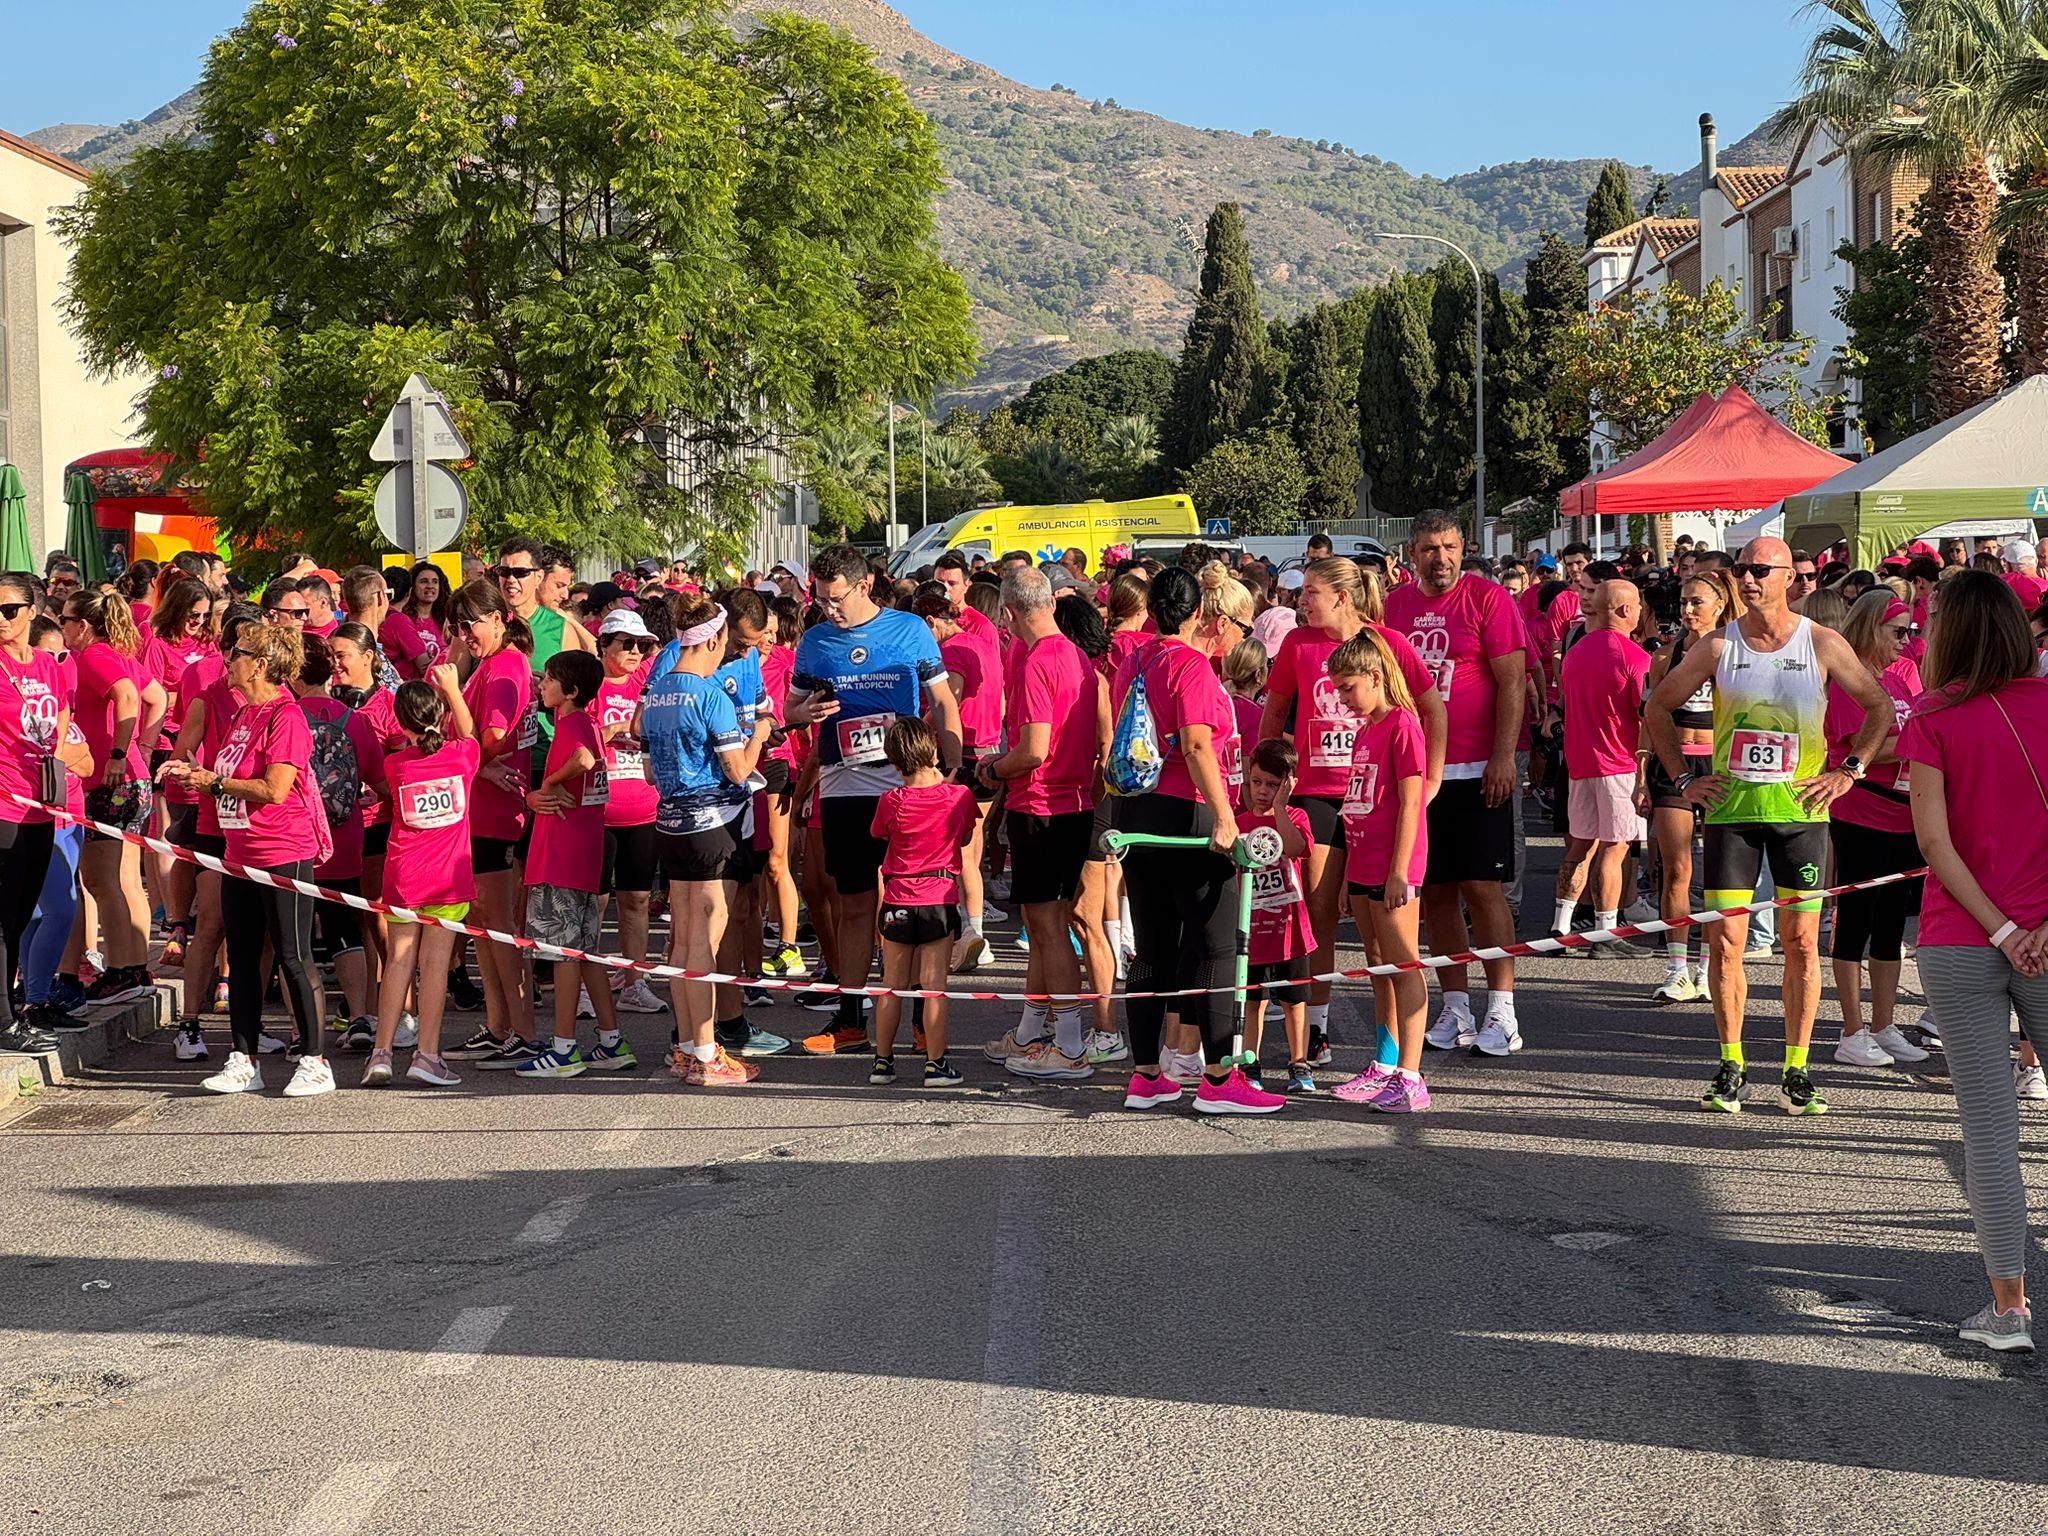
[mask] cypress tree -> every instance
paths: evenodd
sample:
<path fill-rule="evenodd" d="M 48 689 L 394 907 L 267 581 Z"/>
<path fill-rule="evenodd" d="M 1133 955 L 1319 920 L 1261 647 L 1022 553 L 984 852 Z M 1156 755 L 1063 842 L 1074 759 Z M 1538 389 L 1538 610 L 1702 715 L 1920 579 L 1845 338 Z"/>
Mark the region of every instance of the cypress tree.
<path fill-rule="evenodd" d="M 1601 238 L 1635 221 L 1633 199 L 1626 173 L 1618 162 L 1608 161 L 1587 204 L 1585 227 L 1585 244 L 1588 249 Z"/>
<path fill-rule="evenodd" d="M 1173 394 L 1160 428 L 1161 455 L 1169 469 L 1186 470 L 1217 444 L 1262 422 L 1271 405 L 1271 367 L 1267 333 L 1260 314 L 1240 205 L 1228 202 L 1217 205 L 1208 222 L 1199 294 L 1176 371 Z"/>
<path fill-rule="evenodd" d="M 1435 437 L 1433 414 L 1437 371 L 1429 324 L 1429 278 L 1395 277 L 1374 307 L 1366 329 L 1358 392 L 1361 464 L 1371 481 L 1372 504 L 1381 515 L 1412 515 L 1430 506 L 1433 487 L 1430 449 Z"/>
<path fill-rule="evenodd" d="M 1342 364 L 1342 343 L 1335 310 L 1322 304 L 1304 319 L 1305 347 L 1290 381 L 1291 423 L 1294 443 L 1308 480 L 1302 507 L 1303 515 L 1318 522 L 1353 515 L 1359 471 L 1358 442 L 1359 421 L 1352 377 Z"/>
<path fill-rule="evenodd" d="M 1475 443 L 1473 413 L 1474 368 L 1473 359 L 1474 293 L 1467 285 L 1471 275 L 1461 261 L 1447 259 L 1436 268 L 1428 308 L 1430 337 L 1436 374 L 1430 415 L 1434 431 L 1427 445 L 1430 474 L 1425 497 L 1428 507 L 1459 508 L 1472 494 Z"/>
<path fill-rule="evenodd" d="M 1526 270 L 1525 289 L 1533 376 L 1530 384 L 1541 404 L 1559 357 L 1561 340 L 1586 322 L 1586 285 L 1579 252 L 1555 232 L 1544 232 Z M 1587 460 L 1585 419 L 1560 412 L 1544 402 L 1541 413 L 1547 444 L 1533 449 L 1529 462 L 1534 482 L 1522 487 L 1525 494 L 1554 495 L 1583 473 Z"/>

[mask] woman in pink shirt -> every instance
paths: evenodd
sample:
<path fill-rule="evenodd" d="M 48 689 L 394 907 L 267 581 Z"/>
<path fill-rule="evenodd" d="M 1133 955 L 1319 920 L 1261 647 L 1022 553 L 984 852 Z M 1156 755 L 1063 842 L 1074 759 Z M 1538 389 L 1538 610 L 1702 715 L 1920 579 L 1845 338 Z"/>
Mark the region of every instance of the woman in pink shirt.
<path fill-rule="evenodd" d="M 228 862 L 304 882 L 334 847 L 310 771 L 311 734 L 306 717 L 287 687 L 305 662 L 301 634 L 289 625 L 243 627 L 228 658 L 228 679 L 246 700 L 208 766 L 170 759 L 160 771 L 215 799 Z M 311 957 L 313 898 L 300 891 L 231 876 L 222 882 L 222 916 L 231 971 L 229 1007 L 233 1046 L 226 1066 L 201 1086 L 220 1094 L 260 1091 L 263 1085 L 257 1058 L 262 1021 L 265 941 L 269 941 L 284 992 L 300 1031 L 300 1061 L 284 1095 L 294 1097 L 332 1093 L 335 1079 L 324 1055 L 324 1014 L 318 974 Z"/>
<path fill-rule="evenodd" d="M 422 672 L 441 661 L 449 642 L 448 623 L 450 598 L 441 570 L 430 561 L 422 561 L 411 569 L 411 583 L 403 600 L 394 611 L 395 616 L 412 625 L 420 637 L 423 653 Z"/>
<path fill-rule="evenodd" d="M 765 692 L 775 724 L 760 768 L 766 787 L 756 799 L 756 813 L 765 823 L 767 846 L 762 881 L 764 911 L 772 911 L 777 925 L 776 953 L 764 962 L 764 974 L 801 977 L 809 971 L 795 939 L 799 917 L 798 891 L 788 854 L 795 778 L 799 770 L 801 733 L 787 729 L 784 711 L 794 669 L 795 645 L 802 628 L 801 607 L 790 598 L 771 600 L 765 647 L 760 657 Z"/>
<path fill-rule="evenodd" d="M 1934 626 L 1922 672 L 1926 692 L 1901 735 L 1898 757 L 1909 766 L 1914 829 L 1928 868 L 1916 961 L 1944 1049 L 1962 1129 L 1968 1199 L 1993 1302 L 1961 1324 L 1961 1337 L 2000 1351 L 2033 1349 L 2025 1290 L 2027 1204 L 2018 1155 L 2020 1119 L 2008 1049 L 2014 1011 L 2030 1039 L 2048 1040 L 2048 733 L 2048 682 L 2034 677 L 2035 654 L 2024 611 L 1995 573 L 1969 571 L 1942 581 L 1934 598 Z"/>
<path fill-rule="evenodd" d="M 1002 732 L 1003 662 L 992 628 L 971 632 L 953 612 L 951 593 L 937 580 L 920 584 L 911 600 L 912 611 L 925 620 L 932 633 L 959 706 L 963 750 L 957 781 L 970 787 L 979 810 L 963 856 L 963 910 L 965 914 L 953 966 L 954 971 L 971 972 L 992 961 L 993 953 L 981 933 L 983 817 L 995 791 L 979 781 L 976 768 L 982 758 L 996 753 Z M 977 612 L 976 617 L 986 627 L 986 619 Z"/>
<path fill-rule="evenodd" d="M 166 691 L 167 705 L 161 731 L 152 745 L 153 767 L 172 749 L 182 726 L 185 703 L 178 690 L 189 668 L 216 652 L 217 636 L 212 595 L 202 583 L 166 566 L 173 579 L 164 585 L 152 617 L 153 636 L 146 647 L 152 674 Z M 169 855 L 152 852 L 153 870 L 162 899 L 168 936 L 161 958 L 166 967 L 182 964 L 196 885 L 197 866 Z M 181 804 L 190 807 L 181 790 L 174 796 L 168 783 L 158 806 L 159 835 L 168 836 L 171 821 L 187 819 L 189 812 L 176 809 Z"/>
<path fill-rule="evenodd" d="M 657 644 L 637 609 L 620 608 L 605 616 L 599 628 L 598 655 L 605 673 L 591 713 L 604 744 L 610 789 L 604 816 L 603 877 L 617 911 L 619 951 L 634 962 L 647 959 L 650 896 L 659 880 L 659 864 L 654 825 L 659 795 L 646 774 L 645 750 L 634 728 L 647 675 L 646 664 Z M 667 1008 L 639 972 L 614 972 L 624 983 L 617 987 L 617 1008 L 628 1013 L 659 1013 Z"/>

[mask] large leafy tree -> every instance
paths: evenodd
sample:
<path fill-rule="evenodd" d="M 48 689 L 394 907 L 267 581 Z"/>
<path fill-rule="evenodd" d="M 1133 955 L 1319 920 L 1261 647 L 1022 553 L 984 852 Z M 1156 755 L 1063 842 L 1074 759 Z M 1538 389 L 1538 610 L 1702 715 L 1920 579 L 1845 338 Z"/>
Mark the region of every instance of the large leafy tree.
<path fill-rule="evenodd" d="M 1839 290 L 1833 313 L 1847 325 L 1850 353 L 1845 371 L 1860 382 L 1859 420 L 1880 450 L 1931 424 L 1925 297 L 1926 246 L 1916 232 L 1861 248 L 1846 244 L 1837 253 L 1855 270 L 1855 284 Z"/>
<path fill-rule="evenodd" d="M 1262 322 L 1241 210 L 1236 203 L 1218 203 L 1208 222 L 1199 292 L 1161 427 L 1161 455 L 1169 469 L 1186 470 L 1217 444 L 1264 422 L 1272 403 L 1271 361 L 1266 330 Z"/>
<path fill-rule="evenodd" d="M 1301 504 L 1302 516 L 1318 522 L 1352 516 L 1359 473 L 1356 367 L 1346 369 L 1337 314 L 1332 306 L 1320 305 L 1304 318 L 1305 346 L 1288 379 L 1289 425 L 1298 460 L 1307 480 Z"/>
<path fill-rule="evenodd" d="M 942 176 L 930 126 L 862 47 L 841 33 L 784 15 L 761 15 L 741 42 L 711 0 L 263 0 L 213 48 L 200 89 L 199 132 L 98 176 L 60 223 L 76 251 L 70 314 L 94 366 L 145 369 L 144 434 L 196 477 L 231 541 L 285 537 L 338 559 L 372 544 L 370 438 L 408 372 L 421 371 L 447 394 L 476 454 L 465 475 L 484 539 L 506 530 L 540 531 L 580 549 L 661 546 L 738 527 L 753 511 L 755 449 L 958 377 L 974 356 L 964 287 L 936 253 L 932 207 Z"/>
<path fill-rule="evenodd" d="M 1610 161 L 1604 166 L 1587 205 L 1585 219 L 1585 246 L 1589 248 L 1601 238 L 1635 221 L 1633 198 L 1627 174 L 1619 163 Z"/>
<path fill-rule="evenodd" d="M 1203 517 L 1229 517 L 1237 536 L 1276 536 L 1288 533 L 1302 512 L 1309 481 L 1293 443 L 1277 425 L 1233 437 L 1213 448 L 1183 477 L 1183 486 Z"/>
<path fill-rule="evenodd" d="M 1013 417 L 1034 435 L 1056 438 L 1077 454 L 1093 451 L 1112 422 L 1137 415 L 1160 417 L 1173 393 L 1174 361 L 1155 351 L 1133 349 L 1081 360 L 1062 370 L 1034 381 L 1013 406 Z"/>
<path fill-rule="evenodd" d="M 1374 306 L 1365 332 L 1357 395 L 1360 425 L 1360 459 L 1370 480 L 1372 505 L 1383 515 L 1412 515 L 1433 505 L 1436 482 L 1431 446 L 1437 440 L 1435 411 L 1437 367 L 1430 331 L 1431 277 L 1399 275 L 1388 284 Z"/>

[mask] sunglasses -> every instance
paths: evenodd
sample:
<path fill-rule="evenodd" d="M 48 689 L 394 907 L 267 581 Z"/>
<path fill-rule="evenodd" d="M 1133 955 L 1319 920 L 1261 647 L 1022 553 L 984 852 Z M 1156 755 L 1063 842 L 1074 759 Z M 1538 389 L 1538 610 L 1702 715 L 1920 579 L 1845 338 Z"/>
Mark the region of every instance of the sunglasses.
<path fill-rule="evenodd" d="M 496 615 L 487 614 L 469 618 L 459 618 L 453 621 L 456 628 L 467 631 L 474 631 L 483 627 L 494 619 Z"/>
<path fill-rule="evenodd" d="M 74 591 L 79 588 L 80 582 L 74 578 L 63 577 L 61 578 L 53 578 L 48 584 L 48 588 L 52 593 Z"/>
<path fill-rule="evenodd" d="M 1911 630 L 1910 626 L 1902 625 L 1888 625 L 1883 627 L 1885 633 L 1902 642 L 1910 636 Z"/>
<path fill-rule="evenodd" d="M 229 659 L 238 658 L 260 660 L 265 659 L 262 653 L 254 652 L 238 647 L 231 651 Z"/>
<path fill-rule="evenodd" d="M 310 616 L 310 608 L 306 607 L 294 608 L 286 608 L 280 607 L 269 610 L 275 618 L 287 618 L 296 620 L 302 623 Z"/>
<path fill-rule="evenodd" d="M 499 577 L 522 581 L 540 573 L 540 568 L 533 566 L 518 567 L 502 565 L 496 568 L 496 573 Z"/>
<path fill-rule="evenodd" d="M 632 637 L 616 637 L 612 643 L 637 652 L 645 652 L 654 649 L 656 641 L 649 639 L 643 639 Z"/>
<path fill-rule="evenodd" d="M 1799 583 L 1813 583 L 1817 581 L 1817 572 L 1801 572 L 1794 569 L 1792 580 Z"/>
<path fill-rule="evenodd" d="M 1766 563 L 1737 563 L 1731 566 L 1732 573 L 1738 577 L 1748 576 L 1760 582 L 1766 580 L 1773 571 L 1787 570 L 1791 567 Z"/>
<path fill-rule="evenodd" d="M 22 612 L 35 608 L 35 604 L 28 602 L 0 602 L 0 621 L 12 622 L 19 617 Z"/>

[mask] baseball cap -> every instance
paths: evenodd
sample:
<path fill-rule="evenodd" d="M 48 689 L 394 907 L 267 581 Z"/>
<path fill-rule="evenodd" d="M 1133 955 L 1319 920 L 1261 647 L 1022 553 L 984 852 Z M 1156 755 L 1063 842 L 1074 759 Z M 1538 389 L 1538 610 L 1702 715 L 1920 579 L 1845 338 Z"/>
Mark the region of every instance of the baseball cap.
<path fill-rule="evenodd" d="M 1039 570 L 1046 576 L 1053 592 L 1074 589 L 1093 590 L 1093 584 L 1075 575 L 1063 565 L 1051 561 L 1041 563 Z"/>
<path fill-rule="evenodd" d="M 1300 590 L 1304 584 L 1304 576 L 1302 571 L 1298 569 L 1289 569 L 1280 573 L 1276 579 L 1276 585 L 1280 588 L 1288 590 Z"/>
<path fill-rule="evenodd" d="M 601 624 L 599 639 L 604 640 L 623 634 L 634 638 L 647 639 L 654 638 L 636 609 L 620 608 L 606 615 Z"/>
<path fill-rule="evenodd" d="M 635 563 L 634 570 L 642 576 L 655 576 L 660 574 L 664 568 L 662 563 L 651 557 L 644 557 Z"/>
<path fill-rule="evenodd" d="M 767 580 L 763 580 L 753 584 L 753 591 L 771 597 L 781 595 L 781 589 L 777 583 Z"/>
<path fill-rule="evenodd" d="M 1557 561 L 1551 556 L 1547 554 L 1538 557 L 1536 561 L 1536 570 L 1541 571 L 1553 571 L 1557 569 Z"/>
<path fill-rule="evenodd" d="M 2017 565 L 2037 563 L 2034 545 L 2023 539 L 2013 539 L 2004 545 L 2001 558 L 2007 563 Z"/>

